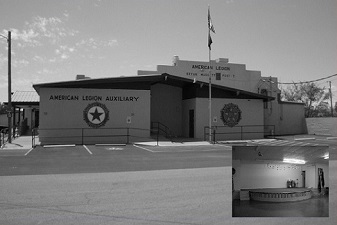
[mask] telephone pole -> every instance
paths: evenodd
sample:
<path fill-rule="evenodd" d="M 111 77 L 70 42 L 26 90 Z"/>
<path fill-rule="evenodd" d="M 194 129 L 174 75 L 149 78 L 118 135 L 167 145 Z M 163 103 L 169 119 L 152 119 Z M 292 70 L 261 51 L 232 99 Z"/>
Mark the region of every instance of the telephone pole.
<path fill-rule="evenodd" d="M 8 31 L 8 35 L 7 37 L 0 34 L 0 36 L 6 39 L 8 43 L 8 108 L 7 112 L 8 122 L 8 143 L 12 143 L 12 111 L 11 92 L 11 31 Z"/>
<path fill-rule="evenodd" d="M 331 85 L 331 81 L 327 81 L 329 82 L 329 89 L 330 97 L 331 111 L 331 117 L 333 117 L 333 109 L 332 96 Z"/>

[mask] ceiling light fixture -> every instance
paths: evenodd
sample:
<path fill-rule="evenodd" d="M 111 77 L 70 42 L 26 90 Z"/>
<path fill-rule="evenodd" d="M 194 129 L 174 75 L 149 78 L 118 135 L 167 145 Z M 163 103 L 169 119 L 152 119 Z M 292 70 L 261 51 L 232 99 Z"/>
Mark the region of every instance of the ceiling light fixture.
<path fill-rule="evenodd" d="M 299 164 L 303 164 L 307 163 L 303 160 L 297 159 L 285 158 L 284 157 L 283 162 L 288 163 Z"/>

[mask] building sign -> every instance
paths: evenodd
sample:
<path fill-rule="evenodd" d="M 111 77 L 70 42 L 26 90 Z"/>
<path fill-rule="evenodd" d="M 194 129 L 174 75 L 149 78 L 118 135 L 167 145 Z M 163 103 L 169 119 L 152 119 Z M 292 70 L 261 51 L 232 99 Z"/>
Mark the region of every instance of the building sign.
<path fill-rule="evenodd" d="M 209 68 L 212 71 L 211 76 L 216 78 L 216 80 L 221 80 L 221 78 L 235 78 L 235 75 L 229 73 L 231 69 L 230 68 L 229 66 L 215 66 L 215 67 L 207 65 L 197 64 L 199 65 L 194 64 L 192 65 L 191 66 L 191 70 L 186 72 L 186 76 L 204 76 L 208 77 L 209 75 Z"/>
<path fill-rule="evenodd" d="M 230 127 L 233 127 L 239 123 L 239 121 L 243 118 L 241 117 L 242 111 L 239 109 L 238 105 L 231 103 L 227 104 L 226 103 L 221 111 L 221 120 L 223 121 L 224 125 L 226 125 Z"/>
<path fill-rule="evenodd" d="M 83 118 L 84 120 L 90 127 L 94 128 L 98 128 L 105 125 L 106 123 L 109 119 L 109 111 L 107 107 L 103 104 L 98 102 L 93 102 L 95 103 L 88 104 L 88 106 L 84 109 L 83 114 Z"/>
<path fill-rule="evenodd" d="M 136 102 L 138 101 L 140 97 L 138 96 L 111 96 L 91 95 L 83 95 L 81 96 L 77 95 L 73 95 L 60 94 L 56 95 L 51 95 L 49 96 L 49 100 L 60 101 L 80 101 L 78 100 L 87 101 L 103 101 L 103 100 L 107 101 L 124 102 L 124 101 L 129 102 Z"/>

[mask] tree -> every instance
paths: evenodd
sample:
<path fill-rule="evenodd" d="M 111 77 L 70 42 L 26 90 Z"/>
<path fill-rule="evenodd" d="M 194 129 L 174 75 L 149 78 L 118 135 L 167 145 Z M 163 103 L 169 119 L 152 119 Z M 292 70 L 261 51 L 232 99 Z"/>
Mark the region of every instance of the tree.
<path fill-rule="evenodd" d="M 0 114 L 6 114 L 7 112 L 7 106 L 3 103 L 1 103 L 0 106 Z"/>
<path fill-rule="evenodd" d="M 325 115 L 325 112 L 321 112 L 318 110 L 326 110 L 325 104 L 323 102 L 329 99 L 329 94 L 323 86 L 323 88 L 319 87 L 314 83 L 295 83 L 292 85 L 287 87 L 286 89 L 282 89 L 282 99 L 288 101 L 303 102 L 305 105 L 305 117 L 313 117 L 318 116 Z"/>

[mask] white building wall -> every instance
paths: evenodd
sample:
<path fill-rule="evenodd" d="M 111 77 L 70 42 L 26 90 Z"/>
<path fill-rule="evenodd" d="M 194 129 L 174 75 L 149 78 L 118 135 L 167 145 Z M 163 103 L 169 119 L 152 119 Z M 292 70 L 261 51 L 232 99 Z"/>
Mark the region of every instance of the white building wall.
<path fill-rule="evenodd" d="M 217 133 L 232 133 L 230 134 L 216 135 L 216 140 L 225 140 L 246 139 L 263 138 L 263 127 L 264 123 L 263 110 L 263 101 L 254 99 L 224 99 L 212 98 L 212 126 L 218 126 Z M 196 98 L 196 138 L 204 138 L 204 127 L 209 127 L 209 103 L 208 99 L 204 98 Z M 236 126 L 231 128 L 229 127 L 224 128 L 223 120 L 222 122 L 221 117 L 221 111 L 225 105 L 231 103 L 236 104 L 242 112 L 242 118 Z M 248 133 L 241 135 L 241 127 L 239 126 L 243 126 L 243 132 L 249 132 L 256 131 L 253 133 Z"/>
<path fill-rule="evenodd" d="M 289 134 L 302 134 L 307 132 L 303 122 L 304 116 L 301 111 L 304 110 L 304 106 L 289 105 L 285 103 L 281 104 L 278 100 L 278 96 L 281 92 L 278 86 L 278 81 L 276 77 L 262 77 L 260 71 L 247 70 L 244 64 L 231 63 L 225 58 L 220 58 L 215 60 L 211 60 L 211 64 L 208 62 L 180 60 L 177 55 L 173 59 L 172 65 L 158 65 L 156 71 L 138 71 L 138 75 L 155 74 L 167 73 L 173 75 L 198 81 L 209 82 L 210 67 L 211 69 L 212 83 L 215 84 L 261 94 L 263 89 L 266 95 L 274 97 L 276 99 L 267 103 L 268 107 L 264 112 L 266 125 L 272 125 L 276 128 L 269 127 L 270 134 L 282 135 Z"/>
<path fill-rule="evenodd" d="M 228 60 L 229 59 L 222 58 L 215 60 L 211 60 L 211 65 L 212 83 L 215 84 L 224 86 L 231 87 L 252 92 L 255 92 L 256 86 L 258 84 L 261 77 L 261 71 L 255 71 L 247 70 L 245 65 L 241 64 L 229 63 Z M 156 71 L 138 71 L 138 75 L 154 74 L 158 74 L 167 73 L 175 76 L 187 78 L 199 81 L 208 82 L 209 78 L 209 62 L 195 61 L 180 60 L 176 56 L 173 61 L 173 65 L 158 65 Z"/>
<path fill-rule="evenodd" d="M 150 90 L 127 90 L 105 89 L 89 89 L 57 88 L 40 88 L 40 127 L 39 137 L 42 144 L 51 143 L 71 143 L 76 144 L 82 142 L 81 135 L 94 136 L 98 134 L 103 135 L 126 135 L 126 129 L 115 129 L 118 128 L 137 128 L 140 130 L 132 130 L 134 136 L 150 137 Z M 84 111 L 89 104 L 94 102 L 98 102 L 105 105 L 109 112 L 109 119 L 104 126 L 97 128 L 91 128 L 84 119 Z M 110 137 L 98 139 L 94 137 L 85 139 L 84 142 L 97 143 L 112 143 L 126 140 L 125 136 L 119 139 Z"/>

